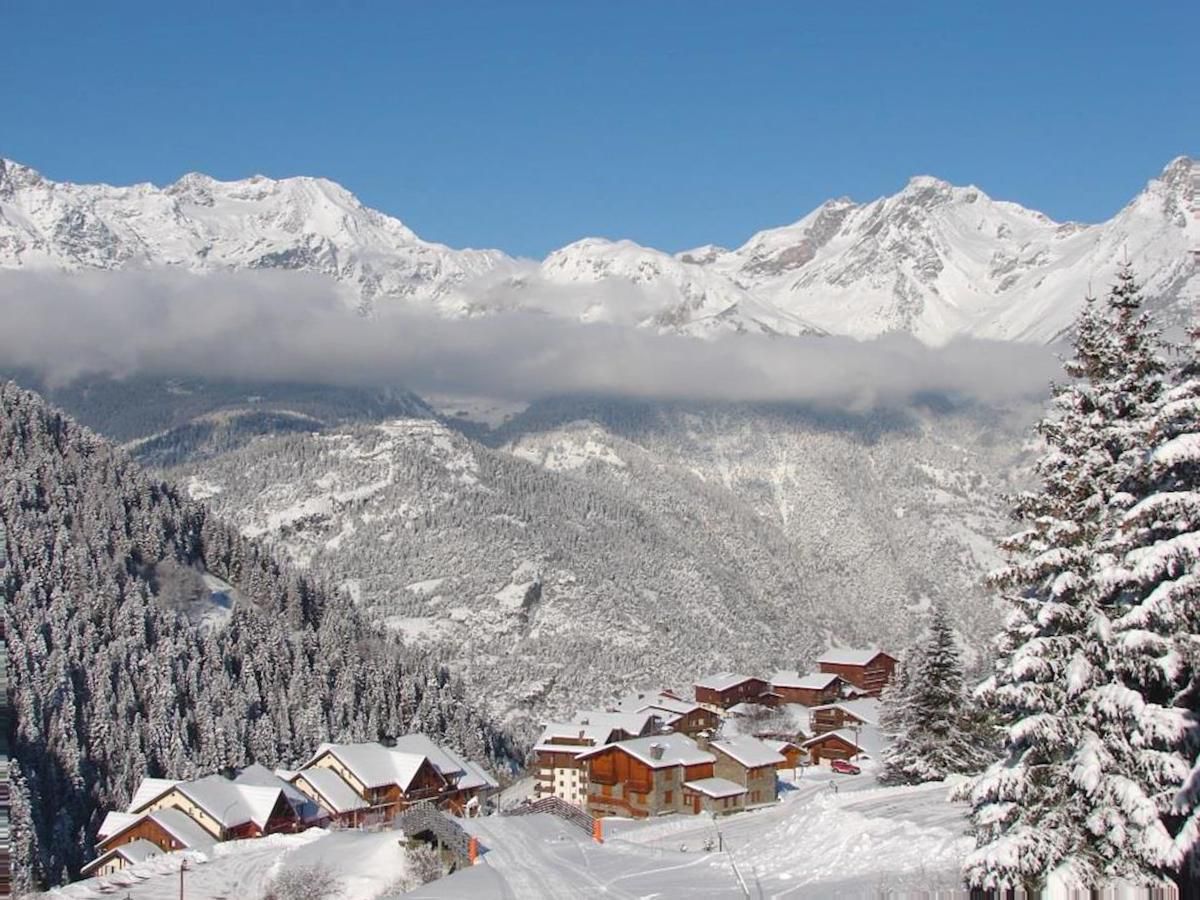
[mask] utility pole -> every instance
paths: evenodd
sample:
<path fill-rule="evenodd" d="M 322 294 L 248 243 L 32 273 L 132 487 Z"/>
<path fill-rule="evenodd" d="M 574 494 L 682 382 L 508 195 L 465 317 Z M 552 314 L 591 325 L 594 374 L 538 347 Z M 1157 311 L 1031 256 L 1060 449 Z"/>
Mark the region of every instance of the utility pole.
<path fill-rule="evenodd" d="M 185 873 L 188 868 L 188 863 L 187 859 L 181 860 L 180 871 L 180 879 L 179 900 L 185 900 L 185 888 L 184 883 Z"/>

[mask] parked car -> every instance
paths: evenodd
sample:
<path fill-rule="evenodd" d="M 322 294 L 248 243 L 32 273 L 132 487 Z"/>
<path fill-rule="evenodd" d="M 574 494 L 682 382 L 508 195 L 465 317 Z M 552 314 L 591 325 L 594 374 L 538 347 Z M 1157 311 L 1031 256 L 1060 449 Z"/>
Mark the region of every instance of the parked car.
<path fill-rule="evenodd" d="M 841 774 L 853 775 L 857 775 L 861 773 L 861 768 L 848 761 L 839 759 L 831 760 L 831 768 L 833 772 Z"/>

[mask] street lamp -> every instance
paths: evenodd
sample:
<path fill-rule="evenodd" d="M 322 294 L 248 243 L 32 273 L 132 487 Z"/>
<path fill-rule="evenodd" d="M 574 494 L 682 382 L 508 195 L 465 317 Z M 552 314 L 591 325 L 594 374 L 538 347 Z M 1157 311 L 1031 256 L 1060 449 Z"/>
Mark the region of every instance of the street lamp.
<path fill-rule="evenodd" d="M 184 877 L 188 867 L 188 859 L 182 859 L 180 867 L 180 890 L 179 894 L 180 900 L 184 900 Z"/>

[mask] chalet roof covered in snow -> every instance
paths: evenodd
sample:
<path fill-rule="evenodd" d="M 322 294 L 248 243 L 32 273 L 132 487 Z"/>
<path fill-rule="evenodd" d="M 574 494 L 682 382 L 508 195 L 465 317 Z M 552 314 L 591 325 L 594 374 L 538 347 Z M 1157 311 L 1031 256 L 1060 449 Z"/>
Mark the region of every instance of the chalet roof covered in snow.
<path fill-rule="evenodd" d="M 135 792 L 128 807 L 128 812 L 135 813 L 140 811 L 151 802 L 161 796 L 180 782 L 174 779 L 152 778 L 143 778 Z"/>
<path fill-rule="evenodd" d="M 831 648 L 818 658 L 818 664 L 823 664 L 857 666 L 865 666 L 881 654 L 888 655 L 878 648 L 857 649 L 853 648 Z"/>
<path fill-rule="evenodd" d="M 653 691 L 649 692 L 634 692 L 618 699 L 614 704 L 616 710 L 629 713 L 640 712 L 648 712 L 652 713 L 667 712 L 677 717 L 688 713 L 700 708 L 696 703 L 676 697 L 663 691 Z M 667 717 L 660 715 L 665 721 Z"/>
<path fill-rule="evenodd" d="M 850 700 L 844 700 L 812 707 L 812 711 L 816 712 L 824 710 L 839 709 L 849 713 L 866 724 L 871 725 L 878 724 L 881 705 L 880 700 L 873 698 L 862 698 Z"/>
<path fill-rule="evenodd" d="M 874 727 L 867 726 L 859 729 L 839 729 L 818 735 L 803 742 L 802 747 L 808 748 L 835 737 L 856 748 L 869 757 L 878 757 L 885 745 L 885 741 L 881 733 Z"/>
<path fill-rule="evenodd" d="M 309 797 L 284 778 L 261 765 L 256 763 L 241 770 L 233 780 L 236 785 L 251 787 L 273 788 L 281 791 L 302 821 L 310 821 L 320 816 L 320 808 L 313 799 Z"/>
<path fill-rule="evenodd" d="M 251 784 L 239 784 L 220 775 L 212 775 L 177 785 L 177 789 L 203 809 L 226 829 L 249 823 L 265 828 L 270 815 L 284 794 L 281 786 L 258 786 Z"/>
<path fill-rule="evenodd" d="M 295 778 L 304 780 L 318 796 L 315 798 L 332 812 L 338 814 L 346 813 L 365 808 L 367 804 L 342 777 L 332 770 L 324 767 L 312 767 L 296 772 Z"/>
<path fill-rule="evenodd" d="M 106 815 L 97 832 L 97 837 L 103 839 L 122 830 L 130 823 L 138 818 L 138 814 L 118 811 L 110 811 Z"/>
<path fill-rule="evenodd" d="M 704 794 L 710 797 L 719 798 L 738 796 L 748 793 L 747 788 L 735 782 L 719 777 L 708 778 L 685 782 L 684 787 Z"/>
<path fill-rule="evenodd" d="M 407 791 L 427 757 L 423 754 L 403 752 L 377 743 L 338 744 L 322 743 L 308 764 L 310 766 L 327 753 L 333 754 L 366 788 L 376 788 L 394 784 Z"/>
<path fill-rule="evenodd" d="M 494 788 L 500 786 L 480 765 L 460 756 L 452 750 L 435 743 L 424 733 L 410 733 L 395 740 L 394 749 L 404 752 L 425 755 L 444 778 L 456 784 L 458 788 L 464 790 Z"/>
<path fill-rule="evenodd" d="M 794 689 L 817 690 L 824 690 L 831 686 L 839 677 L 834 673 L 811 672 L 805 674 L 789 671 L 777 671 L 771 676 L 770 682 L 773 687 L 782 687 Z"/>
<path fill-rule="evenodd" d="M 715 756 L 701 749 L 695 741 L 683 734 L 666 734 L 668 735 L 649 736 L 613 743 L 579 754 L 580 758 L 588 758 L 612 748 L 625 752 L 652 768 L 662 768 L 680 765 L 694 765 L 715 762 Z"/>
<path fill-rule="evenodd" d="M 731 672 L 722 672 L 707 676 L 695 682 L 695 687 L 703 688 L 716 691 L 724 691 L 747 681 L 752 680 L 752 676 Z"/>
<path fill-rule="evenodd" d="M 152 821 L 182 844 L 186 849 L 205 849 L 216 843 L 216 839 L 187 814 L 175 808 L 166 808 L 151 812 L 138 814 L 109 837 L 116 836 L 145 821 Z"/>
<path fill-rule="evenodd" d="M 761 741 L 751 736 L 741 735 L 710 743 L 710 749 L 723 753 L 747 768 L 756 768 L 777 765 L 786 761 L 784 757 Z"/>
<path fill-rule="evenodd" d="M 467 769 L 466 774 L 459 779 L 458 786 L 461 790 L 494 790 L 499 788 L 499 782 L 494 778 L 481 766 L 466 759 L 464 763 Z"/>
<path fill-rule="evenodd" d="M 86 875 L 113 859 L 118 858 L 124 859 L 129 864 L 137 864 L 155 856 L 161 855 L 163 851 L 156 845 L 149 841 L 140 838 L 130 842 L 110 849 L 85 865 L 81 869 L 81 873 Z"/>
<path fill-rule="evenodd" d="M 640 735 L 656 716 L 651 712 L 625 712 L 579 711 L 573 722 L 546 723 L 538 742 L 539 746 L 559 743 L 563 739 L 570 741 L 585 740 L 590 746 L 598 746 L 612 742 L 614 734 L 618 729 L 630 735 Z"/>

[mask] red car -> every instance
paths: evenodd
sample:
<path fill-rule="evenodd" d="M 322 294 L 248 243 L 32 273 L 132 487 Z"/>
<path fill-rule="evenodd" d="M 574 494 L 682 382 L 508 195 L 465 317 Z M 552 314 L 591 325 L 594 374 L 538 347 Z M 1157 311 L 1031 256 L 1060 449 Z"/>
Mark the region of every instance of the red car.
<path fill-rule="evenodd" d="M 848 761 L 839 759 L 831 760 L 830 766 L 833 772 L 841 774 L 853 775 L 857 775 L 861 773 L 861 769 Z"/>

